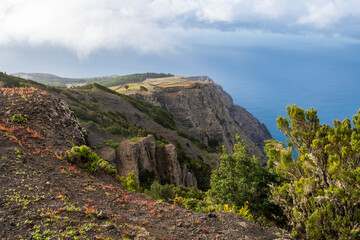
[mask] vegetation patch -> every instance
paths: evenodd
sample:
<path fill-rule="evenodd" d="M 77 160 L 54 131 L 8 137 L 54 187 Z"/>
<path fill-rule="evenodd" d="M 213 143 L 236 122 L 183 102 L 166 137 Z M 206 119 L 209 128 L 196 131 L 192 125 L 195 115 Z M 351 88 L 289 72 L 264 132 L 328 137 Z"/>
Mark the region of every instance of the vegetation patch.
<path fill-rule="evenodd" d="M 120 144 L 120 143 L 115 141 L 111 139 L 107 139 L 109 140 L 104 140 L 105 145 L 109 146 L 113 148 L 117 148 Z"/>
<path fill-rule="evenodd" d="M 176 126 L 175 121 L 171 113 L 160 107 L 156 106 L 153 105 L 144 101 L 138 100 L 131 97 L 125 95 L 121 95 L 121 96 L 139 110 L 144 113 L 151 117 L 154 121 L 158 123 L 164 127 L 169 129 L 171 130 L 175 130 Z"/>
<path fill-rule="evenodd" d="M 145 87 L 141 85 L 140 87 L 140 91 L 147 91 L 149 90 Z"/>
<path fill-rule="evenodd" d="M 278 127 L 288 139 L 287 143 L 288 147 L 281 143 L 273 140 L 267 142 L 265 149 L 270 160 L 267 164 L 286 180 L 282 185 L 271 187 L 272 200 L 282 208 L 287 218 L 294 237 L 302 239 L 360 239 L 360 187 L 359 183 L 360 177 L 360 111 L 354 116 L 352 121 L 345 119 L 344 121 L 334 120 L 333 127 L 325 124 L 321 125 L 317 115 L 317 111 L 313 109 L 305 111 L 301 108 L 294 105 L 286 107 L 288 118 L 278 117 L 277 121 Z M 293 150 L 297 152 L 297 156 L 292 154 Z"/>
<path fill-rule="evenodd" d="M 12 120 L 12 122 L 16 122 L 24 124 L 27 124 L 28 123 L 28 119 L 25 117 L 21 115 L 23 114 L 14 114 Z"/>
<path fill-rule="evenodd" d="M 100 158 L 96 153 L 91 151 L 89 147 L 88 147 L 84 145 L 80 146 L 74 146 L 71 150 L 67 151 L 67 155 L 71 163 L 79 163 L 81 167 L 86 169 L 90 172 L 92 173 L 96 171 L 98 168 L 102 169 L 107 173 L 111 175 L 115 175 L 117 172 L 116 168 L 110 164 L 106 161 Z"/>
<path fill-rule="evenodd" d="M 268 169 L 261 166 L 259 159 L 255 158 L 256 157 L 251 158 L 243 141 L 239 141 L 239 136 L 237 136 L 237 142 L 234 146 L 234 154 L 229 154 L 224 147 L 222 156 L 219 159 L 219 166 L 211 173 L 211 188 L 209 192 L 215 204 L 229 204 L 238 208 L 247 205 L 257 221 L 269 222 L 273 222 L 279 225 L 285 225 L 285 219 L 280 208 L 269 200 L 271 194 L 269 185 L 279 185 L 282 179 Z"/>

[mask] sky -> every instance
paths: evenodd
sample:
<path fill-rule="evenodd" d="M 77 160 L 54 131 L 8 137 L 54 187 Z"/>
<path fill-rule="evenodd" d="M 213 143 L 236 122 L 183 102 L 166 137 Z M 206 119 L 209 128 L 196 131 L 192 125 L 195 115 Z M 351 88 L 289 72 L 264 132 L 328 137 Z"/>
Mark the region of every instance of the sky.
<path fill-rule="evenodd" d="M 24 72 L 37 72 L 50 73 L 65 77 L 87 77 L 144 72 L 161 72 L 182 75 L 207 75 L 220 84 L 232 95 L 236 103 L 246 108 L 268 126 L 272 134 L 277 136 L 275 118 L 280 114 L 284 114 L 285 106 L 294 103 L 308 108 L 314 104 L 327 122 L 334 118 L 351 117 L 358 110 L 354 91 L 359 90 L 358 77 L 360 73 L 360 0 L 299 0 L 295 1 L 281 0 L 0 0 L 0 71 L 9 73 Z"/>

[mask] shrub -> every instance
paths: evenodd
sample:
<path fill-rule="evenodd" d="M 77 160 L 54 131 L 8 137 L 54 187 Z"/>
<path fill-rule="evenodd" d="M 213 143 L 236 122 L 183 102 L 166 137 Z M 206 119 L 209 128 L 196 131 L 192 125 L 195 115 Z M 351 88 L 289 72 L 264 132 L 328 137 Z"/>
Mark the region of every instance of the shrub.
<path fill-rule="evenodd" d="M 145 87 L 143 86 L 140 86 L 140 91 L 147 91 L 149 90 Z"/>
<path fill-rule="evenodd" d="M 292 229 L 292 236 L 303 239 L 360 239 L 360 184 L 360 111 L 353 118 L 353 127 L 349 118 L 342 121 L 334 120 L 334 127 L 324 124 L 320 126 L 316 109 L 304 110 L 293 105 L 287 108 L 288 118 L 278 117 L 277 121 L 279 129 L 288 137 L 287 148 L 281 142 L 271 141 L 267 142 L 265 150 L 269 158 L 269 165 L 275 168 L 276 172 L 283 176 L 287 181 L 280 186 L 272 186 L 272 199 L 282 207 Z M 293 150 L 297 151 L 297 157 L 292 154 Z"/>
<path fill-rule="evenodd" d="M 121 176 L 117 174 L 116 176 L 115 174 L 115 178 L 120 181 L 121 185 L 125 188 L 126 188 L 126 180 L 124 176 Z"/>
<path fill-rule="evenodd" d="M 176 197 L 175 197 L 174 201 L 174 205 L 183 207 L 184 206 L 183 199 L 183 198 L 178 196 Z"/>
<path fill-rule="evenodd" d="M 129 173 L 128 177 L 126 178 L 126 182 L 127 190 L 130 192 L 142 192 L 142 190 L 139 186 L 139 183 L 137 178 L 135 174 L 133 173 Z"/>
<path fill-rule="evenodd" d="M 194 211 L 200 212 L 201 210 L 201 208 L 199 204 L 200 202 L 200 200 L 195 198 L 186 198 L 188 199 L 184 199 L 184 201 L 185 207 Z"/>
<path fill-rule="evenodd" d="M 27 124 L 28 120 L 28 119 L 24 117 L 20 114 L 14 114 L 12 120 L 12 122 L 16 122 L 20 123 Z"/>
<path fill-rule="evenodd" d="M 80 164 L 82 168 L 88 169 L 87 170 L 92 173 L 94 172 L 99 168 L 104 169 L 107 173 L 111 175 L 115 175 L 117 172 L 116 168 L 114 167 L 106 161 L 102 159 L 94 152 L 92 152 L 90 148 L 84 145 L 80 146 L 75 146 L 70 150 L 67 151 L 67 155 L 69 159 L 71 162 Z"/>
<path fill-rule="evenodd" d="M 167 185 L 161 185 L 160 183 L 156 182 L 155 182 L 150 186 L 150 190 L 145 190 L 145 193 L 149 196 L 156 200 L 170 201 L 168 200 L 170 199 L 174 199 L 173 185 L 165 184 Z"/>
<path fill-rule="evenodd" d="M 185 198 L 194 198 L 199 200 L 203 200 L 205 198 L 206 194 L 202 191 L 194 187 L 188 187 L 181 185 L 179 185 L 175 187 L 174 186 L 173 191 L 176 196 L 179 196 Z"/>
<path fill-rule="evenodd" d="M 248 201 L 248 207 L 257 219 L 262 216 L 279 224 L 283 223 L 284 219 L 280 208 L 271 202 L 269 198 L 271 194 L 269 184 L 279 184 L 280 180 L 277 175 L 272 173 L 267 169 L 261 166 L 260 162 L 256 157 L 251 158 L 247 150 L 247 147 L 244 142 L 239 140 L 239 136 L 237 136 L 237 144 L 234 145 L 234 153 L 230 154 L 223 148 L 223 154 L 219 159 L 220 164 L 217 167 L 212 173 L 210 182 L 211 188 L 208 192 L 216 204 L 229 204 L 238 207 L 244 206 Z"/>

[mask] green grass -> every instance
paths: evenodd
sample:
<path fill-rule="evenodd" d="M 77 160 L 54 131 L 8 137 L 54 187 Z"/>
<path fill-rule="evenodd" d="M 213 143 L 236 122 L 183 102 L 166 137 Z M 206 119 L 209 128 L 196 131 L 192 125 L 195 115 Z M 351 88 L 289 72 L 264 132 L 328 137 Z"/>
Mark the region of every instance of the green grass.
<path fill-rule="evenodd" d="M 104 140 L 105 145 L 109 146 L 113 148 L 116 148 L 121 144 L 111 139 L 108 140 Z"/>
<path fill-rule="evenodd" d="M 142 137 L 134 137 L 130 139 L 130 140 L 135 142 L 141 138 Z"/>

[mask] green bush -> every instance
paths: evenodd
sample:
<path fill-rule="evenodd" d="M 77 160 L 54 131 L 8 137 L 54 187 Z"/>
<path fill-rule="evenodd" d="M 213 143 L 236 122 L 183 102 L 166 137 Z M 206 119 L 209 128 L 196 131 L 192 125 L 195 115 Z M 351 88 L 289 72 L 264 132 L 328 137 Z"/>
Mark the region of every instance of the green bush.
<path fill-rule="evenodd" d="M 132 192 L 142 192 L 142 188 L 139 187 L 139 183 L 137 178 L 135 174 L 133 173 L 129 173 L 128 178 L 127 176 L 126 181 L 127 191 Z"/>
<path fill-rule="evenodd" d="M 24 117 L 20 114 L 14 114 L 12 120 L 12 122 L 16 122 L 26 124 L 28 123 L 28 119 L 25 117 Z"/>
<path fill-rule="evenodd" d="M 201 204 L 200 206 L 201 200 L 194 198 L 187 198 L 183 201 L 184 203 L 186 208 L 190 209 L 197 212 L 201 212 Z"/>
<path fill-rule="evenodd" d="M 272 186 L 272 199 L 281 206 L 288 219 L 294 237 L 301 239 L 360 239 L 360 184 L 360 111 L 353 118 L 353 126 L 348 118 L 343 121 L 334 120 L 334 127 L 325 124 L 320 125 L 316 109 L 304 110 L 293 105 L 287 108 L 288 118 L 278 117 L 277 121 L 279 129 L 288 137 L 287 148 L 281 143 L 274 141 L 267 142 L 265 149 L 269 159 L 269 165 L 275 169 L 277 173 L 284 177 L 287 181 L 280 186 Z M 293 150 L 297 152 L 297 156 L 292 154 Z"/>
<path fill-rule="evenodd" d="M 217 204 L 229 204 L 238 207 L 244 206 L 248 201 L 248 206 L 255 218 L 264 217 L 271 221 L 281 224 L 285 222 L 280 208 L 271 202 L 269 198 L 271 194 L 269 184 L 279 184 L 280 180 L 278 176 L 267 169 L 261 166 L 260 162 L 256 157 L 251 158 L 247 150 L 247 147 L 243 141 L 239 141 L 239 136 L 237 136 L 237 144 L 234 145 L 234 153 L 230 154 L 223 148 L 223 154 L 219 159 L 220 164 L 217 167 L 212 173 L 210 182 L 211 188 L 209 192 L 213 202 Z"/>
<path fill-rule="evenodd" d="M 99 168 L 103 169 L 106 172 L 111 175 L 116 175 L 117 171 L 115 167 L 110 164 L 106 161 L 102 159 L 94 152 L 92 152 L 90 148 L 84 145 L 80 146 L 74 146 L 72 149 L 67 151 L 67 155 L 70 161 L 74 163 L 80 164 L 82 168 L 86 169 L 90 172 L 93 173 Z"/>
<path fill-rule="evenodd" d="M 145 87 L 143 86 L 140 86 L 140 91 L 147 91 L 149 90 Z"/>
<path fill-rule="evenodd" d="M 161 185 L 160 183 L 156 182 L 154 182 L 150 187 L 150 189 L 149 190 L 145 190 L 145 194 L 151 197 L 156 200 L 170 201 L 168 200 L 170 199 L 174 199 L 173 185 L 165 184 L 167 185 Z"/>
<path fill-rule="evenodd" d="M 176 197 L 175 197 L 174 201 L 174 205 L 183 207 L 184 206 L 183 199 L 183 198 L 178 196 Z"/>
<path fill-rule="evenodd" d="M 181 185 L 179 185 L 175 187 L 174 186 L 173 191 L 176 196 L 179 196 L 185 199 L 186 198 L 194 198 L 199 200 L 203 200 L 204 199 L 206 195 L 205 192 L 202 191 L 194 187 L 188 187 Z"/>

